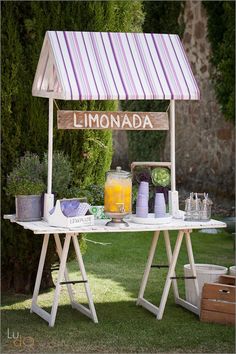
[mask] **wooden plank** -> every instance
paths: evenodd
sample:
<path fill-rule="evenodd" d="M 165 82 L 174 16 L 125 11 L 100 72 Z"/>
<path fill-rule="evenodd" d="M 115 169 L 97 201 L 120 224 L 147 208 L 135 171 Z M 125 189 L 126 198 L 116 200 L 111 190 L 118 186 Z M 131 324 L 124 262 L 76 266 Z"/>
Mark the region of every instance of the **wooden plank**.
<path fill-rule="evenodd" d="M 222 275 L 224 276 L 220 276 L 218 282 L 219 283 L 231 285 L 236 285 L 235 282 L 236 284 L 236 277 L 231 275 Z"/>
<path fill-rule="evenodd" d="M 70 100 L 70 97 L 66 97 L 64 93 L 62 92 L 58 92 L 52 91 L 54 92 L 43 90 L 45 91 L 32 90 L 32 95 L 37 97 L 50 98 L 59 99 Z"/>
<path fill-rule="evenodd" d="M 199 316 L 199 312 L 200 312 L 198 307 L 185 300 L 181 298 L 176 298 L 175 300 L 176 304 L 177 304 L 183 307 Z"/>
<path fill-rule="evenodd" d="M 49 323 L 50 321 L 51 315 L 43 309 L 36 304 L 37 303 L 32 303 L 32 305 L 31 310 L 42 318 Z"/>
<path fill-rule="evenodd" d="M 138 166 L 159 167 L 171 167 L 171 162 L 156 162 L 152 161 L 148 162 L 144 162 L 138 161 L 140 162 L 132 162 L 131 165 L 131 169 Z"/>
<path fill-rule="evenodd" d="M 150 231 L 165 230 L 184 230 L 206 228 L 222 228 L 226 227 L 226 224 L 222 222 L 213 219 L 207 222 L 187 222 L 180 219 L 172 219 L 171 223 L 166 224 L 150 225 L 135 224 L 129 221 L 129 227 L 126 228 L 126 232 Z M 114 230 L 114 227 L 109 227 L 105 226 L 107 220 L 96 220 L 94 226 L 73 229 L 54 227 L 49 226 L 47 222 L 43 220 L 40 221 L 27 223 L 27 229 L 28 229 L 34 232 L 34 234 L 43 234 L 47 233 L 51 234 L 56 233 L 78 233 L 83 232 L 90 233 L 97 232 L 95 233 L 110 232 L 124 232 L 124 227 L 118 225 Z M 15 220 L 15 215 L 7 215 L 11 222 L 14 222 L 23 227 L 25 227 L 26 222 L 19 222 Z"/>
<path fill-rule="evenodd" d="M 216 283 L 205 283 L 203 287 L 202 296 L 203 299 L 213 299 L 226 301 L 230 302 L 234 302 L 235 300 L 235 286 L 229 285 L 220 284 Z"/>
<path fill-rule="evenodd" d="M 76 309 L 77 310 L 93 320 L 94 319 L 92 314 L 90 310 L 84 306 L 78 303 L 79 302 L 72 301 L 72 308 Z"/>
<path fill-rule="evenodd" d="M 169 128 L 168 116 L 167 112 L 125 112 L 119 111 L 115 112 L 85 111 L 72 111 L 59 110 L 57 113 L 57 123 L 58 129 L 101 129 L 124 130 L 168 130 Z"/>
<path fill-rule="evenodd" d="M 202 299 L 201 306 L 201 310 L 215 311 L 224 313 L 235 314 L 235 304 L 231 302 L 217 301 L 216 301 L 209 299 Z"/>
<path fill-rule="evenodd" d="M 141 306 L 145 308 L 151 312 L 155 315 L 157 315 L 159 310 L 159 308 L 151 303 L 145 299 L 143 298 L 139 298 L 137 301 L 137 305 Z"/>
<path fill-rule="evenodd" d="M 227 324 L 234 325 L 235 321 L 235 316 L 232 314 L 227 314 L 219 312 L 203 310 L 201 313 L 200 320 L 204 322 L 210 322 L 223 324 Z"/>
<path fill-rule="evenodd" d="M 144 167 L 144 166 L 151 167 L 166 167 L 171 168 L 171 162 L 156 162 L 152 161 L 148 162 L 144 162 L 138 161 L 140 162 L 132 162 L 131 165 L 131 174 L 135 168 L 136 167 L 141 167 L 139 166 Z"/>

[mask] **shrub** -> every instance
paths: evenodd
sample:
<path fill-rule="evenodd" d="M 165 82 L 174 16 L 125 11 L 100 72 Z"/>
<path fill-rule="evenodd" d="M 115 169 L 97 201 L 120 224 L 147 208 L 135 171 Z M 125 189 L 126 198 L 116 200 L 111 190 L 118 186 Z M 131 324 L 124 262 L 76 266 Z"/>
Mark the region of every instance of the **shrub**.
<path fill-rule="evenodd" d="M 213 1 L 215 2 L 204 1 L 203 4 L 207 11 L 208 17 L 208 36 L 212 50 L 211 61 L 215 69 L 215 73 L 213 75 L 217 99 L 221 106 L 221 109 L 226 119 L 234 121 L 235 115 L 235 1 Z"/>
<path fill-rule="evenodd" d="M 86 188 L 75 187 L 75 186 L 71 188 L 67 191 L 66 196 L 68 198 L 86 198 L 88 203 L 91 205 L 103 205 L 104 203 L 104 186 L 98 185 L 91 185 Z"/>
<path fill-rule="evenodd" d="M 2 16 L 2 29 L 1 34 L 2 56 L 1 60 L 2 78 L 1 92 L 2 108 L 2 186 L 6 187 L 7 176 L 10 172 L 18 157 L 23 155 L 26 150 L 36 153 L 42 158 L 44 153 L 47 149 L 48 125 L 48 100 L 31 96 L 32 85 L 46 30 L 101 31 L 140 31 L 143 18 L 142 5 L 140 1 L 40 1 L 11 2 L 5 1 L 1 4 Z M 71 183 L 77 187 L 103 183 L 106 171 L 110 168 L 112 153 L 112 135 L 110 131 L 83 130 L 79 131 L 58 131 L 54 126 L 54 148 L 69 155 L 74 174 Z M 41 237 L 32 237 L 31 233 L 6 221 L 2 221 L 2 259 L 3 289 L 11 288 L 17 291 L 29 291 L 33 287 L 41 246 Z M 117 102 L 109 101 L 99 101 L 67 102 L 61 101 L 57 103 L 60 107 L 79 110 L 117 110 Z M 47 255 L 45 271 L 43 275 L 44 287 L 51 285 L 50 268 L 51 263 L 54 259 L 54 244 L 50 245 Z M 14 207 L 13 201 L 3 190 L 2 196 L 3 214 L 10 214 Z M 58 189 L 53 178 L 53 189 L 58 191 L 58 196 L 64 196 L 64 189 Z M 66 184 L 71 182 L 67 179 Z"/>
<path fill-rule="evenodd" d="M 57 198 L 61 198 L 65 197 L 68 189 L 71 185 L 73 177 L 73 171 L 71 162 L 67 154 L 66 156 L 62 151 L 54 151 L 53 153 L 53 157 L 52 180 L 52 190 L 56 195 Z M 44 154 L 43 163 L 43 179 L 45 184 L 47 184 L 48 162 L 48 154 L 46 153 Z"/>
<path fill-rule="evenodd" d="M 42 179 L 42 165 L 39 159 L 38 155 L 27 152 L 26 154 L 17 161 L 17 165 L 13 168 L 12 172 L 8 175 L 7 180 L 7 186 L 6 190 L 7 194 L 12 196 L 19 195 L 36 195 L 40 194 L 45 191 L 46 185 Z"/>

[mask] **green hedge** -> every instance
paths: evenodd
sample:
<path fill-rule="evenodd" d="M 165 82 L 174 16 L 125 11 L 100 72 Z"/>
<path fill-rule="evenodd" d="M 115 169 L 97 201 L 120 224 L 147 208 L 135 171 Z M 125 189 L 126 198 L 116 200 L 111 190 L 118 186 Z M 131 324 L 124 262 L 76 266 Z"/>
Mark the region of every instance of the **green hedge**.
<path fill-rule="evenodd" d="M 48 110 L 48 100 L 31 96 L 31 89 L 45 33 L 48 30 L 139 31 L 143 20 L 142 3 L 138 1 L 38 1 L 11 2 L 5 1 L 1 3 L 2 19 L 1 43 L 2 47 L 2 88 L 1 92 L 2 110 L 2 187 L 6 185 L 6 178 L 15 163 L 16 159 L 27 151 L 38 153 L 42 157 L 47 148 Z M 59 131 L 54 127 L 54 148 L 66 152 L 71 158 L 71 162 L 75 172 L 74 183 L 78 185 L 102 184 L 105 172 L 110 166 L 112 154 L 112 140 L 111 133 L 106 131 Z M 5 221 L 2 224 L 2 281 L 3 289 L 13 289 L 17 291 L 30 291 L 34 282 L 42 240 L 41 236 L 37 236 Z M 57 101 L 59 108 L 106 110 L 116 110 L 118 102 L 67 102 Z M 2 213 L 5 214 L 14 212 L 14 199 L 6 196 L 3 190 L 2 197 Z M 44 277 L 44 283 L 45 287 L 51 284 L 49 268 L 54 255 L 53 250 L 55 245 L 51 244 L 50 255 L 47 259 L 47 270 Z"/>
<path fill-rule="evenodd" d="M 215 68 L 215 72 L 213 76 L 217 98 L 221 106 L 222 111 L 226 119 L 234 121 L 235 117 L 235 1 L 204 1 L 203 4 L 207 10 L 208 18 L 208 37 L 211 44 L 212 52 L 211 61 Z"/>

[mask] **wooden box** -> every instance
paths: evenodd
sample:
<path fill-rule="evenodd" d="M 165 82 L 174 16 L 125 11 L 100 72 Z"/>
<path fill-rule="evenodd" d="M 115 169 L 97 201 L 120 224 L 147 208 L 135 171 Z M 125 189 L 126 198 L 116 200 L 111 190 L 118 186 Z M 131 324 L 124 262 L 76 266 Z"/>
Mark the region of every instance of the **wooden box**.
<path fill-rule="evenodd" d="M 205 283 L 203 287 L 202 294 L 201 305 L 200 320 L 204 322 L 211 322 L 223 324 L 235 324 L 235 304 L 236 306 L 235 297 L 235 284 L 236 276 L 231 276 L 225 275 L 219 277 L 219 281 L 216 283 Z"/>

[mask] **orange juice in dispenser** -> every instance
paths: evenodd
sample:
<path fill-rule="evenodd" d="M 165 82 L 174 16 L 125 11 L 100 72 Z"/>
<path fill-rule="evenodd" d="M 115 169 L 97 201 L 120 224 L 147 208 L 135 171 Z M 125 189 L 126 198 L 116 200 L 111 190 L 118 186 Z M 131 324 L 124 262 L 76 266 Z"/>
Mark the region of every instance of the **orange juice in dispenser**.
<path fill-rule="evenodd" d="M 117 167 L 116 170 L 112 170 L 107 172 L 106 174 L 105 191 L 104 195 L 105 199 L 104 204 L 104 210 L 107 216 L 111 217 L 114 224 L 120 222 L 124 223 L 123 218 L 124 217 L 132 212 L 132 182 L 131 173 L 121 170 L 121 167 Z"/>

